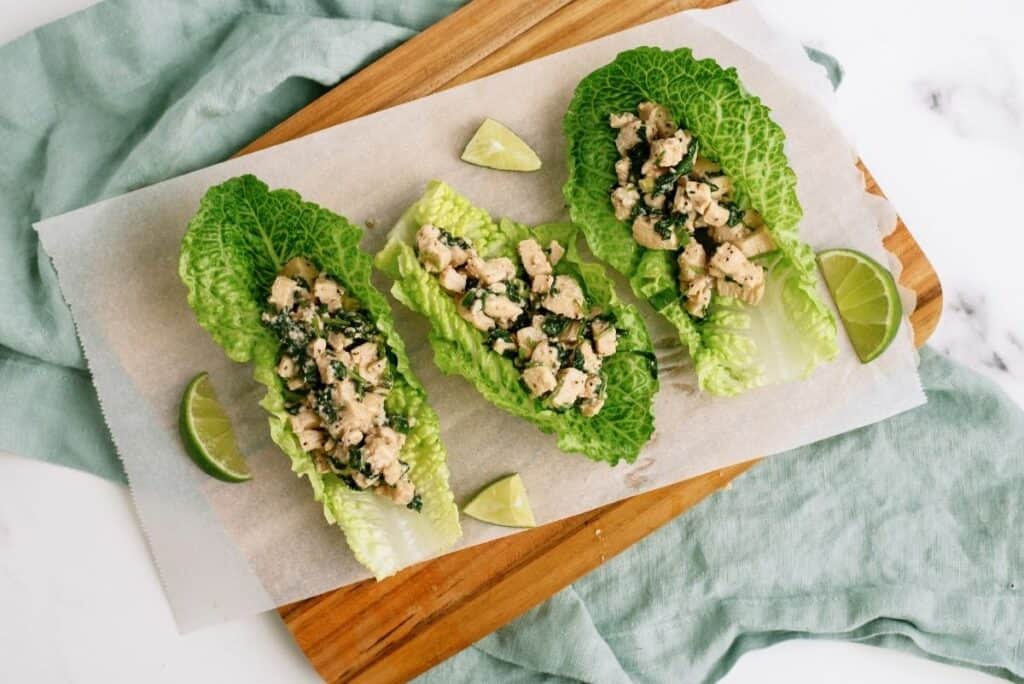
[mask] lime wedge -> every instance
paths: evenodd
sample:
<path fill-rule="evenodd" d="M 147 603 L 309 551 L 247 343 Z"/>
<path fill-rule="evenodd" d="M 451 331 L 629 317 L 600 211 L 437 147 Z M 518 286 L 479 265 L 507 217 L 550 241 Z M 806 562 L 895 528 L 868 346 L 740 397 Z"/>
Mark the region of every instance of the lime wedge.
<path fill-rule="evenodd" d="M 508 527 L 535 527 L 536 523 L 529 503 L 524 485 L 518 473 L 500 479 L 481 490 L 463 509 L 463 513 L 481 521 Z"/>
<path fill-rule="evenodd" d="M 898 331 L 902 317 L 902 305 L 894 279 L 888 270 L 869 257 L 857 251 L 845 249 L 836 249 L 819 253 L 818 259 L 824 278 L 838 309 L 841 320 L 855 350 L 862 363 L 867 363 L 878 357 L 890 344 Z"/>
<path fill-rule="evenodd" d="M 467 145 L 461 157 L 462 160 L 473 164 L 493 169 L 515 171 L 534 171 L 541 168 L 542 162 L 535 152 L 516 134 L 500 123 L 488 117 L 477 130 Z"/>
<path fill-rule="evenodd" d="M 179 423 L 180 431 L 188 453 L 200 468 L 215 478 L 229 482 L 240 482 L 249 480 L 252 476 L 244 457 L 238 448 L 229 419 L 216 397 L 213 386 L 206 372 L 201 372 L 188 384 L 181 402 Z"/>

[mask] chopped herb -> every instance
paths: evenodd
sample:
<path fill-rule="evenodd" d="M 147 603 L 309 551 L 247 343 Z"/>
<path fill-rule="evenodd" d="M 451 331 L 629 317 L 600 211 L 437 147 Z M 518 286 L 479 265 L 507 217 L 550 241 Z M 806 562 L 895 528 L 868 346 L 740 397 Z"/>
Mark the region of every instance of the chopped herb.
<path fill-rule="evenodd" d="M 420 494 L 417 493 L 407 505 L 407 508 L 419 512 L 421 511 L 423 506 L 423 502 Z"/>
<path fill-rule="evenodd" d="M 406 435 L 411 429 L 410 421 L 407 416 L 400 414 L 388 414 L 388 423 L 395 431 Z"/>
<path fill-rule="evenodd" d="M 699 142 L 696 138 L 692 138 L 685 157 L 674 167 L 668 172 L 659 177 L 655 182 L 654 188 L 650 194 L 656 196 L 664 194 L 674 187 L 680 177 L 690 172 L 696 159 L 700 147 Z"/>
<path fill-rule="evenodd" d="M 565 328 L 571 320 L 561 315 L 554 314 L 546 317 L 541 326 L 543 332 L 550 337 L 557 337 Z"/>
<path fill-rule="evenodd" d="M 282 396 L 286 403 L 291 404 L 301 404 L 305 396 L 305 393 L 291 390 L 286 387 L 282 389 Z"/>
<path fill-rule="evenodd" d="M 664 217 L 655 224 L 654 229 L 657 234 L 664 240 L 669 240 L 677 230 L 683 229 L 687 218 L 686 214 L 677 214 Z"/>
<path fill-rule="evenodd" d="M 371 479 L 375 477 L 375 474 L 372 465 L 368 462 L 364 461 L 358 471 L 366 478 Z"/>
<path fill-rule="evenodd" d="M 333 403 L 331 395 L 331 388 L 327 385 L 318 390 L 316 394 L 315 407 L 317 411 L 328 423 L 334 423 L 337 419 L 337 410 Z"/>
<path fill-rule="evenodd" d="M 728 226 L 734 226 L 740 223 L 745 213 L 745 210 L 735 204 L 721 204 L 729 210 L 729 216 L 727 222 Z"/>
<path fill-rule="evenodd" d="M 525 282 L 517 278 L 514 278 L 507 282 L 505 296 L 514 303 L 518 304 L 522 304 L 526 301 L 527 289 Z"/>
<path fill-rule="evenodd" d="M 573 366 L 575 350 L 572 347 L 549 343 L 549 345 L 555 348 L 558 354 L 559 364 L 560 368 Z"/>
<path fill-rule="evenodd" d="M 499 328 L 492 328 L 487 334 L 486 338 L 485 338 L 488 345 L 492 345 L 496 340 L 504 340 L 509 342 L 513 342 L 512 334 L 507 330 Z"/>
<path fill-rule="evenodd" d="M 358 446 L 351 446 L 348 451 L 348 466 L 354 469 L 359 470 L 362 466 L 362 449 Z"/>
<path fill-rule="evenodd" d="M 365 394 L 368 383 L 360 376 L 357 373 L 351 372 L 348 377 L 352 382 L 354 386 L 354 390 L 358 398 L 362 398 Z"/>
<path fill-rule="evenodd" d="M 517 330 L 521 328 L 530 326 L 532 322 L 532 316 L 528 307 L 524 307 L 522 312 L 516 320 L 511 324 L 510 329 L 513 330 Z"/>
<path fill-rule="evenodd" d="M 470 309 L 475 302 L 484 298 L 485 294 L 483 290 L 475 288 L 468 291 L 463 297 L 461 301 L 462 306 L 467 309 Z"/>
<path fill-rule="evenodd" d="M 460 249 L 468 250 L 470 246 L 469 242 L 462 238 L 454 235 L 451 233 L 443 229 L 439 229 L 441 241 L 448 246 L 462 248 Z"/>
<path fill-rule="evenodd" d="M 334 360 L 330 362 L 330 366 L 334 373 L 334 377 L 338 380 L 344 379 L 348 374 L 348 370 L 342 362 L 338 360 Z"/>
<path fill-rule="evenodd" d="M 282 352 L 287 355 L 295 357 L 304 356 L 306 346 L 308 342 L 308 334 L 297 322 L 292 319 L 287 311 L 270 312 L 263 319 L 281 343 Z"/>
<path fill-rule="evenodd" d="M 324 324 L 325 329 L 332 332 L 340 332 L 352 341 L 349 346 L 365 341 L 372 340 L 378 336 L 377 328 L 366 311 L 338 311 L 333 314 L 331 318 L 327 319 Z"/>
<path fill-rule="evenodd" d="M 303 361 L 301 368 L 301 376 L 304 381 L 311 384 L 317 382 L 319 379 L 319 372 L 315 362 L 308 358 Z"/>
<path fill-rule="evenodd" d="M 638 130 L 638 137 L 641 140 L 626 153 L 630 162 L 630 178 L 636 180 L 642 177 L 641 170 L 643 165 L 650 155 L 650 147 L 646 133 L 645 127 L 641 126 Z"/>

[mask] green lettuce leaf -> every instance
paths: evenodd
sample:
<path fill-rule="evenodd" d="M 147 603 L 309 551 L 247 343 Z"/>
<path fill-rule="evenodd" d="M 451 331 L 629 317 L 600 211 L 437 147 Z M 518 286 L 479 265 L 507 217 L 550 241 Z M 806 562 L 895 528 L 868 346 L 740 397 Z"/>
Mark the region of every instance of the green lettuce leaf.
<path fill-rule="evenodd" d="M 440 440 L 438 418 L 427 402 L 424 390 L 411 371 L 403 342 L 395 330 L 390 308 L 384 296 L 371 285 L 372 259 L 358 248 L 362 231 L 338 215 L 307 201 L 291 190 L 271 190 L 260 180 L 248 174 L 209 189 L 183 240 L 178 271 L 188 290 L 188 300 L 200 323 L 235 362 L 252 362 L 255 379 L 268 389 L 261 405 L 268 413 L 272 440 L 291 458 L 293 471 L 311 482 L 315 499 L 323 504 L 326 519 L 341 528 L 356 558 L 379 579 L 449 548 L 461 534 L 458 512 L 449 486 L 445 452 Z M 388 411 L 416 418 L 400 457 L 410 465 L 410 477 L 423 501 L 422 511 L 415 512 L 371 492 L 352 490 L 333 474 L 318 474 L 310 456 L 303 451 L 288 422 L 282 384 L 275 371 L 278 342 L 259 320 L 271 285 L 280 268 L 295 256 L 303 256 L 336 279 L 369 310 L 379 330 L 384 334 L 389 356 L 396 369 L 394 384 L 387 401 Z"/>
<path fill-rule="evenodd" d="M 525 418 L 545 432 L 558 434 L 558 448 L 614 464 L 622 460 L 632 462 L 653 433 L 652 399 L 658 387 L 650 337 L 636 309 L 618 300 L 613 285 L 600 265 L 581 262 L 577 249 L 577 230 L 570 224 L 548 224 L 530 228 L 506 219 L 496 221 L 444 183 L 432 181 L 421 198 L 408 209 L 392 231 L 388 243 L 376 258 L 376 265 L 395 281 L 391 292 L 402 303 L 426 317 L 431 325 L 430 340 L 438 367 L 446 374 L 458 374 L 469 380 L 488 401 L 512 414 Z M 556 267 L 555 272 L 577 276 L 591 301 L 605 310 L 614 313 L 620 333 L 618 352 L 604 361 L 609 390 L 605 406 L 595 417 L 587 418 L 574 411 L 556 412 L 530 396 L 520 382 L 520 372 L 509 359 L 493 352 L 476 329 L 457 314 L 455 301 L 442 290 L 435 277 L 420 265 L 413 247 L 419 226 L 429 222 L 470 241 L 486 257 L 506 256 L 517 260 L 516 246 L 521 239 L 534 236 L 544 245 L 556 239 L 566 247 L 566 254 Z"/>
<path fill-rule="evenodd" d="M 696 60 L 688 48 L 672 51 L 643 47 L 621 53 L 615 60 L 581 80 L 563 121 L 568 145 L 569 176 L 563 190 L 573 221 L 582 227 L 592 252 L 630 279 L 631 287 L 677 327 L 680 338 L 691 354 L 702 389 L 719 395 L 734 395 L 761 384 L 805 377 L 819 364 L 833 359 L 837 353 L 836 326 L 830 310 L 818 296 L 816 265 L 813 252 L 797 235 L 802 212 L 796 193 L 796 179 L 784 153 L 785 135 L 758 98 L 745 92 L 734 69 L 724 69 L 711 59 Z M 739 205 L 761 213 L 779 249 L 763 264 L 768 268 L 767 297 L 757 308 L 720 297 L 704 320 L 692 319 L 680 304 L 676 265 L 669 257 L 642 248 L 633 240 L 629 223 L 616 219 L 609 198 L 609 188 L 615 184 L 615 131 L 608 126 L 608 114 L 635 110 L 644 99 L 666 105 L 675 118 L 699 138 L 703 155 L 719 162 L 732 179 Z"/>

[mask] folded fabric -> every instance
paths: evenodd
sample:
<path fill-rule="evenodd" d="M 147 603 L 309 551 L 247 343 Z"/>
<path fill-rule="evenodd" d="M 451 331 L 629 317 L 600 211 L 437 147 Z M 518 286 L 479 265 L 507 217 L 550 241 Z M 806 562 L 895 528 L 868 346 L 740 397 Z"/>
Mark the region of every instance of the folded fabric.
<path fill-rule="evenodd" d="M 850 640 L 908 651 L 937 660 L 979 669 L 1015 681 L 1024 681 L 1024 413 L 993 383 L 925 348 L 920 369 L 929 404 L 881 423 L 765 460 L 706 501 L 507 626 L 418 678 L 420 684 L 491 681 L 512 682 L 708 682 L 720 679 L 743 653 L 791 638 Z"/>

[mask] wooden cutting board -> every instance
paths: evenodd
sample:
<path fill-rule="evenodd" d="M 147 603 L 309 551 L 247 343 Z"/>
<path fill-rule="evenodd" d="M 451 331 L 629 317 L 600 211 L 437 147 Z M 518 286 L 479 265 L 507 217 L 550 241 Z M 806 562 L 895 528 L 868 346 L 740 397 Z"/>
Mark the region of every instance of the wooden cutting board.
<path fill-rule="evenodd" d="M 407 680 L 497 629 L 674 518 L 755 464 L 754 460 L 593 510 L 587 513 L 420 564 L 382 582 L 366 581 L 280 608 L 280 615 L 315 668 L 328 681 L 394 682 Z M 359 72 L 243 149 L 243 154 L 283 142 L 391 106 L 458 85 L 522 63 L 680 10 L 718 6 L 727 0 L 476 0 Z M 902 222 L 884 244 L 903 262 L 902 283 L 917 293 L 917 306 L 911 317 L 917 345 L 922 345 L 936 328 L 942 308 L 942 290 L 936 273 Z M 883 194 L 863 166 L 869 192 Z"/>

